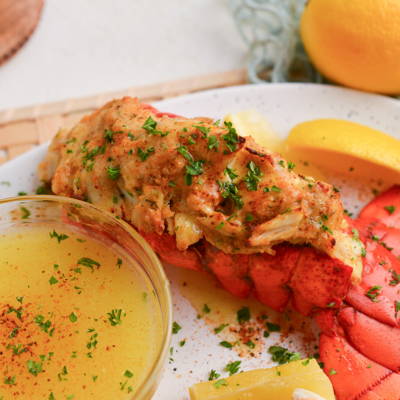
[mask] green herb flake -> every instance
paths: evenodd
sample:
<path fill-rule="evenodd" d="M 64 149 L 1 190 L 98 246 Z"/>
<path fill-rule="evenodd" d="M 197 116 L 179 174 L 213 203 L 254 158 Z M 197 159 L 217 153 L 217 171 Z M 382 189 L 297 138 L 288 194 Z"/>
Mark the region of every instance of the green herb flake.
<path fill-rule="evenodd" d="M 248 212 L 245 218 L 245 221 L 248 222 L 253 221 L 254 219 L 252 215 L 251 216 L 250 212 Z"/>
<path fill-rule="evenodd" d="M 155 151 L 154 147 L 152 147 L 146 150 L 146 152 L 144 152 L 139 146 L 138 148 L 138 155 L 142 162 L 146 161 L 149 156 Z"/>
<path fill-rule="evenodd" d="M 214 332 L 217 334 L 219 334 L 224 328 L 229 326 L 229 324 L 223 324 L 219 327 L 214 329 Z"/>
<path fill-rule="evenodd" d="M 280 346 L 271 346 L 268 350 L 268 352 L 273 355 L 272 356 L 273 361 L 280 363 L 278 364 L 280 365 L 288 363 L 293 361 L 297 361 L 301 359 L 301 357 L 300 353 L 296 352 L 296 353 L 291 352 L 287 349 Z"/>
<path fill-rule="evenodd" d="M 58 234 L 53 228 L 53 233 L 49 232 L 50 238 L 56 238 L 59 244 L 63 241 L 69 238 L 70 237 L 64 234 Z"/>
<path fill-rule="evenodd" d="M 119 166 L 114 168 L 107 166 L 107 170 L 108 178 L 112 180 L 115 180 L 119 178 L 120 172 L 120 168 Z"/>
<path fill-rule="evenodd" d="M 85 257 L 78 260 L 77 264 L 85 266 L 91 269 L 93 273 L 94 269 L 93 267 L 95 266 L 99 267 L 100 265 L 99 263 L 94 260 L 93 260 L 90 258 L 85 258 Z"/>
<path fill-rule="evenodd" d="M 73 311 L 69 316 L 70 321 L 73 323 L 77 322 L 77 317 Z"/>
<path fill-rule="evenodd" d="M 367 291 L 366 296 L 370 298 L 373 302 L 375 302 L 379 303 L 380 301 L 375 298 L 381 293 L 379 292 L 382 288 L 382 286 L 378 285 L 376 285 L 372 287 Z"/>
<path fill-rule="evenodd" d="M 233 347 L 232 344 L 226 341 L 222 341 L 221 343 L 220 341 L 220 345 L 226 348 L 231 349 Z"/>
<path fill-rule="evenodd" d="M 207 305 L 208 304 L 204 304 L 203 311 L 203 312 L 207 314 L 210 313 L 211 310 L 210 309 Z"/>
<path fill-rule="evenodd" d="M 22 217 L 20 218 L 23 219 L 28 219 L 31 214 L 29 210 L 25 207 L 20 207 L 20 209 L 23 213 Z"/>
<path fill-rule="evenodd" d="M 182 328 L 178 323 L 174 321 L 173 326 L 172 334 L 173 332 L 173 334 L 177 334 Z"/>
<path fill-rule="evenodd" d="M 230 363 L 226 365 L 226 371 L 229 372 L 229 376 L 231 376 L 235 374 L 239 371 L 240 367 L 241 361 L 236 361 L 231 363 Z"/>
<path fill-rule="evenodd" d="M 216 371 L 215 370 L 211 370 L 209 377 L 209 381 L 211 381 L 219 378 L 220 376 L 220 374 L 216 373 Z"/>
<path fill-rule="evenodd" d="M 241 309 L 237 311 L 237 319 L 239 324 L 241 325 L 242 323 L 250 320 L 250 314 L 249 307 L 242 307 Z"/>
<path fill-rule="evenodd" d="M 50 285 L 53 285 L 59 282 L 54 276 L 51 276 L 50 280 L 49 281 Z"/>
<path fill-rule="evenodd" d="M 227 386 L 229 385 L 227 381 L 224 379 L 222 379 L 212 384 L 218 389 L 221 387 L 219 386 Z"/>
<path fill-rule="evenodd" d="M 221 222 L 217 225 L 216 230 L 220 230 L 224 225 L 224 224 L 225 223 Z"/>
<path fill-rule="evenodd" d="M 124 376 L 128 378 L 129 379 L 133 377 L 133 373 L 131 371 L 127 370 L 126 370 L 124 374 Z"/>
<path fill-rule="evenodd" d="M 386 209 L 388 211 L 390 215 L 394 213 L 396 209 L 396 207 L 392 205 L 390 206 L 385 206 L 384 209 Z"/>
<path fill-rule="evenodd" d="M 330 372 L 329 371 L 329 375 L 332 375 L 330 376 L 337 374 L 337 371 L 336 371 L 332 368 Z"/>
<path fill-rule="evenodd" d="M 113 326 L 114 326 L 122 324 L 122 320 L 121 317 L 122 313 L 122 309 L 114 309 L 109 313 L 107 313 L 109 321 L 112 327 Z"/>
<path fill-rule="evenodd" d="M 281 327 L 278 325 L 267 322 L 266 321 L 266 325 L 269 331 L 272 332 L 279 332 L 281 331 Z"/>
<path fill-rule="evenodd" d="M 28 370 L 32 375 L 37 376 L 38 373 L 42 372 L 42 363 L 40 362 L 35 362 L 31 360 L 28 360 L 27 363 Z"/>

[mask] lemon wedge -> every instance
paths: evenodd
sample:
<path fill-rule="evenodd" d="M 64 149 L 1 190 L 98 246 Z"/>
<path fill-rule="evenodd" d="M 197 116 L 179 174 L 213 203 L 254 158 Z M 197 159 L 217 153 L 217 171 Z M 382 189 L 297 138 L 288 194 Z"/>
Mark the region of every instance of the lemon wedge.
<path fill-rule="evenodd" d="M 285 141 L 270 123 L 257 111 L 254 109 L 226 115 L 225 122 L 231 122 L 239 135 L 242 136 L 250 136 L 260 145 L 270 150 L 279 152 L 285 159 L 293 162 L 296 166 L 294 170 L 297 173 L 312 177 L 317 180 L 321 180 L 326 181 L 326 176 L 315 164 L 302 158 L 302 156 L 293 151 L 287 151 Z"/>
<path fill-rule="evenodd" d="M 256 110 L 249 110 L 245 111 L 226 115 L 225 122 L 231 122 L 239 135 L 244 136 L 252 136 L 255 141 L 260 145 L 274 151 L 281 153 L 285 148 L 285 141 L 268 121 Z"/>
<path fill-rule="evenodd" d="M 329 379 L 324 373 L 314 358 L 310 360 L 304 360 L 294 361 L 284 365 L 267 369 L 259 369 L 236 374 L 222 379 L 199 383 L 189 388 L 191 400 L 233 400 L 253 398 L 254 399 L 268 399 L 291 400 L 293 394 L 296 389 L 304 389 L 318 395 L 327 400 L 334 400 L 335 398 L 332 386 Z"/>
<path fill-rule="evenodd" d="M 353 174 L 362 177 L 376 179 L 383 179 L 395 183 L 400 183 L 400 141 L 382 132 L 353 122 L 331 119 L 319 119 L 299 124 L 292 129 L 286 141 L 289 150 L 295 152 L 303 159 L 317 164 L 328 169 L 341 173 Z"/>

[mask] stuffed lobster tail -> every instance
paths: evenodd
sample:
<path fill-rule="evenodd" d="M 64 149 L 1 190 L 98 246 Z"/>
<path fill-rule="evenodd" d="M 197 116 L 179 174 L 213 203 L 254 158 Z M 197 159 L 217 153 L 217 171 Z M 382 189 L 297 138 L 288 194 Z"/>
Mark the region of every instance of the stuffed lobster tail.
<path fill-rule="evenodd" d="M 395 188 L 374 201 L 362 213 L 357 222 L 343 217 L 340 195 L 335 187 L 294 172 L 292 163 L 284 160 L 279 154 L 257 145 L 251 137 L 240 137 L 230 123 L 222 125 L 207 118 L 188 119 L 161 112 L 130 97 L 108 103 L 69 131 L 62 131 L 56 136 L 40 169 L 41 178 L 50 182 L 54 193 L 91 202 L 130 222 L 143 236 L 163 260 L 182 267 L 213 274 L 223 287 L 237 297 L 246 298 L 252 291 L 259 301 L 278 311 L 283 311 L 289 301 L 303 315 L 315 315 L 322 330 L 320 348 L 320 355 L 339 399 L 370 399 L 389 398 L 390 388 L 396 387 L 398 367 L 397 355 L 388 363 L 385 357 L 389 350 L 382 336 L 392 343 L 397 343 L 399 296 L 397 287 L 399 267 L 397 255 L 400 250 L 398 238 L 400 202 L 399 189 Z M 400 385 L 393 393 L 400 398 Z M 363 385 L 355 384 L 358 378 Z"/>

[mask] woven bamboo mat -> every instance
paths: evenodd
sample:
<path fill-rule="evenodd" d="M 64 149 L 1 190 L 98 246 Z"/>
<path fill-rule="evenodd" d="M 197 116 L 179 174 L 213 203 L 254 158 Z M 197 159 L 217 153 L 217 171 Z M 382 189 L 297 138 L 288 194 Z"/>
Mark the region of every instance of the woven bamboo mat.
<path fill-rule="evenodd" d="M 127 96 L 138 97 L 140 101 L 150 102 L 207 89 L 238 85 L 247 83 L 247 75 L 245 70 L 232 70 L 232 71 L 174 81 L 148 86 L 136 87 L 118 92 L 106 93 L 86 98 L 72 99 L 61 102 L 38 105 L 26 108 L 12 109 L 0 112 L 0 165 L 29 150 L 34 146 L 49 141 L 57 132 L 60 127 L 71 127 L 85 115 L 100 107 L 112 99 Z"/>

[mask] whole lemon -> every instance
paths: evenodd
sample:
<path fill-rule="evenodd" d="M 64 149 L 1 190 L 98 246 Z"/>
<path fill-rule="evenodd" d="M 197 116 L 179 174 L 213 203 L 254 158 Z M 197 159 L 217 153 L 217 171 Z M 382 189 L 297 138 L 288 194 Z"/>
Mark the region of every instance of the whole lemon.
<path fill-rule="evenodd" d="M 309 0 L 302 15 L 300 28 L 301 36 L 307 53 L 311 61 L 319 72 L 328 79 L 339 84 L 361 90 L 386 94 L 400 94 L 400 0 Z"/>

